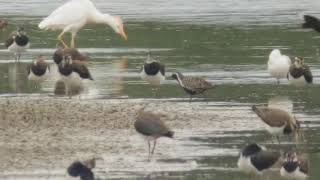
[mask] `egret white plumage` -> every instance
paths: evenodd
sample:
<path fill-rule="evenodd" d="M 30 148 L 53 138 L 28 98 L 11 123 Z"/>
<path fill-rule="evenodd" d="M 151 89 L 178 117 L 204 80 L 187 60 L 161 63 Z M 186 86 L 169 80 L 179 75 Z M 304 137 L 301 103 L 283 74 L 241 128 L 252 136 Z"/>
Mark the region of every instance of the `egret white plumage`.
<path fill-rule="evenodd" d="M 269 56 L 268 65 L 268 70 L 271 76 L 277 79 L 278 84 L 280 83 L 279 79 L 287 78 L 287 74 L 289 70 L 290 64 L 291 66 L 291 61 L 289 57 L 285 55 L 281 54 L 280 50 L 278 49 L 273 49 Z"/>
<path fill-rule="evenodd" d="M 71 33 L 71 48 L 75 47 L 75 38 L 79 30 L 83 28 L 85 25 L 99 23 L 103 24 L 107 24 L 117 33 L 127 40 L 127 36 L 124 30 L 123 25 L 122 19 L 118 16 L 112 16 L 108 14 L 104 14 L 100 12 L 90 0 L 70 0 L 55 10 L 47 17 L 39 23 L 39 28 L 47 30 L 57 30 L 59 29 L 63 31 L 58 35 L 58 39 L 62 42 L 65 47 L 68 47 L 64 41 L 63 42 L 63 37 L 64 33 L 69 32 Z"/>

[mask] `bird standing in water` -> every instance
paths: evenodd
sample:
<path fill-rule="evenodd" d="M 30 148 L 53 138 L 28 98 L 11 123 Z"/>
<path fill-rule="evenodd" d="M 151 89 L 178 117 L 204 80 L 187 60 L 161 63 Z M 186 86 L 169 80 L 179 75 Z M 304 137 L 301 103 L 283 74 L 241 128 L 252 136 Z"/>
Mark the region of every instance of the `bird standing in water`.
<path fill-rule="evenodd" d="M 289 57 L 285 55 L 281 54 L 280 50 L 278 49 L 273 49 L 269 56 L 268 65 L 268 70 L 271 76 L 277 79 L 277 83 L 280 84 L 280 79 L 283 79 L 287 77 L 287 74 L 289 70 L 290 64 L 291 66 L 291 61 Z"/>
<path fill-rule="evenodd" d="M 48 78 L 49 74 L 49 66 L 44 60 L 43 56 L 39 55 L 28 68 L 28 78 L 29 80 L 38 81 L 40 82 L 46 80 Z"/>
<path fill-rule="evenodd" d="M 300 126 L 300 122 L 293 116 L 287 112 L 283 110 L 275 108 L 263 107 L 258 107 L 254 105 L 253 107 L 252 105 L 252 109 L 264 123 L 266 127 L 266 129 L 272 136 L 276 136 L 277 139 L 280 144 L 279 136 L 281 135 L 294 133 L 299 132 Z"/>
<path fill-rule="evenodd" d="M 165 80 L 165 66 L 157 60 L 151 57 L 150 52 L 149 53 L 147 59 L 142 67 L 140 75 L 142 79 L 146 81 L 151 84 L 151 85 L 157 87 L 152 90 L 156 91 L 158 88 L 158 87 L 161 83 L 161 82 Z"/>
<path fill-rule="evenodd" d="M 179 73 L 174 73 L 172 74 L 172 78 L 177 80 L 180 86 L 190 95 L 189 101 L 190 103 L 193 95 L 202 94 L 209 89 L 213 88 L 214 86 L 210 83 L 204 79 L 200 77 L 185 76 L 178 72 Z"/>
<path fill-rule="evenodd" d="M 154 152 L 156 146 L 156 142 L 158 138 L 162 137 L 166 137 L 173 138 L 174 132 L 170 130 L 160 118 L 160 115 L 149 112 L 145 112 L 144 109 L 145 107 L 139 110 L 137 114 L 136 120 L 134 124 L 136 131 L 146 137 L 148 142 L 148 159 L 150 159 Z M 150 151 L 151 148 L 150 141 L 154 142 L 152 150 Z"/>
<path fill-rule="evenodd" d="M 291 65 L 289 69 L 289 74 L 288 72 L 287 77 L 290 83 L 295 85 L 298 86 L 302 86 L 308 84 L 312 84 L 313 80 L 313 76 L 311 72 L 310 67 L 306 64 L 304 63 L 304 59 L 300 57 L 295 57 L 295 62 Z"/>
<path fill-rule="evenodd" d="M 30 46 L 29 39 L 26 33 L 22 27 L 19 27 L 18 30 L 11 33 L 5 43 L 5 45 L 8 49 L 10 51 L 14 53 L 15 59 L 17 61 L 19 61 L 21 56 L 22 51 L 23 52 L 26 52 L 27 50 Z"/>
<path fill-rule="evenodd" d="M 69 47 L 66 44 L 63 39 L 63 35 L 67 32 L 71 32 L 71 48 L 75 48 L 75 38 L 77 34 L 85 25 L 90 24 L 94 24 L 98 23 L 103 24 L 108 24 L 116 33 L 120 35 L 127 40 L 127 36 L 124 30 L 123 25 L 122 19 L 118 16 L 112 16 L 108 14 L 102 14 L 95 6 L 90 0 L 70 0 L 55 10 L 47 17 L 39 23 L 38 27 L 41 29 L 49 30 L 62 30 L 58 37 L 58 38 L 65 47 Z"/>
<path fill-rule="evenodd" d="M 268 150 L 266 148 L 255 143 L 252 143 L 243 148 L 241 152 L 240 151 L 240 156 L 238 160 L 237 164 L 240 170 L 247 173 L 251 173 L 260 175 L 265 171 L 269 169 L 276 164 L 279 160 L 281 155 L 280 152 Z"/>
<path fill-rule="evenodd" d="M 308 161 L 305 159 L 299 156 L 294 152 L 289 152 L 285 154 L 285 159 L 280 170 L 280 172 L 281 176 L 290 179 L 299 180 L 303 180 L 307 178 L 308 177 L 309 165 Z"/>

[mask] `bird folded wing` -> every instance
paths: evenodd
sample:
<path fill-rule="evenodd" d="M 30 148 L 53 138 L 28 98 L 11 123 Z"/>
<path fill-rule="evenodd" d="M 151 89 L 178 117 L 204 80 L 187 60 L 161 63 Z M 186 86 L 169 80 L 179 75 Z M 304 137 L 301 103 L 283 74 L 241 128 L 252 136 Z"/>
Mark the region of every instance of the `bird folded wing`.
<path fill-rule="evenodd" d="M 309 66 L 305 65 L 304 65 L 303 69 L 304 67 L 304 76 L 305 80 L 309 83 L 312 83 L 313 79 L 313 77 L 310 69 Z"/>
<path fill-rule="evenodd" d="M 280 157 L 280 153 L 279 152 L 267 151 L 262 151 L 257 154 L 253 156 L 252 155 L 251 162 L 259 171 L 270 168 L 271 167 L 278 161 Z"/>
<path fill-rule="evenodd" d="M 281 127 L 288 123 L 290 119 L 288 118 L 290 118 L 287 113 L 281 110 L 269 108 L 257 108 L 256 112 L 255 110 L 254 112 L 267 124 L 273 127 Z"/>

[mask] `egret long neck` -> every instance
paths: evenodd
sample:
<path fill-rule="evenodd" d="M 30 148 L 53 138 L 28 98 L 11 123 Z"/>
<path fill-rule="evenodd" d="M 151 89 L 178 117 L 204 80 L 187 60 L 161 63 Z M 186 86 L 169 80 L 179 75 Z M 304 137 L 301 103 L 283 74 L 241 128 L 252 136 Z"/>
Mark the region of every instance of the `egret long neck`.
<path fill-rule="evenodd" d="M 94 23 L 110 24 L 113 23 L 113 19 L 111 15 L 107 14 L 103 14 L 98 11 L 94 13 L 93 13 L 91 18 L 90 19 L 91 22 Z"/>

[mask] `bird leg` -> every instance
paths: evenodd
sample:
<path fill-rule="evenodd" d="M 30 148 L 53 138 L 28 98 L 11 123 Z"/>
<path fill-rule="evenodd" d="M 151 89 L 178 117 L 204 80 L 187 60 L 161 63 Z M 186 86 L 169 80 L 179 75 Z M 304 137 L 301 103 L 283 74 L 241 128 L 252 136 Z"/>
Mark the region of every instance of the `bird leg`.
<path fill-rule="evenodd" d="M 278 135 L 276 135 L 276 139 L 277 139 L 279 146 L 280 144 L 280 140 Z"/>
<path fill-rule="evenodd" d="M 148 144 L 148 158 L 150 161 L 150 142 L 151 141 L 147 140 Z"/>
<path fill-rule="evenodd" d="M 75 48 L 75 36 L 77 35 L 72 33 L 71 36 L 71 41 L 70 45 L 71 43 L 71 48 Z"/>
<path fill-rule="evenodd" d="M 189 103 L 191 103 L 192 98 L 192 94 L 191 96 L 190 94 Z"/>
<path fill-rule="evenodd" d="M 19 52 L 17 59 L 19 63 L 21 55 L 21 54 Z"/>
<path fill-rule="evenodd" d="M 153 156 L 154 152 L 156 145 L 156 140 L 155 138 L 153 148 L 151 152 L 151 153 Z"/>
<path fill-rule="evenodd" d="M 63 36 L 65 32 L 63 31 L 59 34 L 58 39 L 61 43 L 62 43 L 65 48 L 66 48 L 70 47 L 64 42 L 63 37 Z"/>

